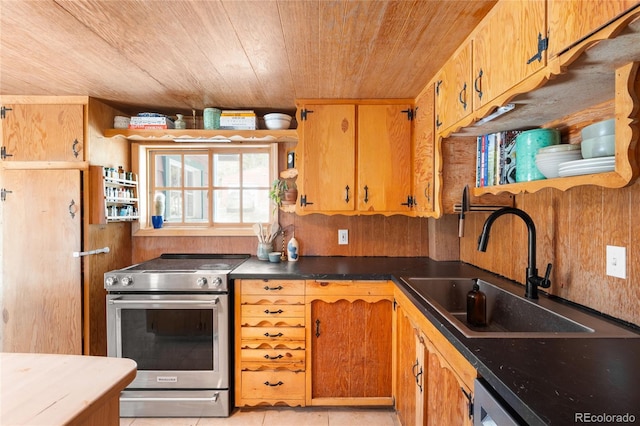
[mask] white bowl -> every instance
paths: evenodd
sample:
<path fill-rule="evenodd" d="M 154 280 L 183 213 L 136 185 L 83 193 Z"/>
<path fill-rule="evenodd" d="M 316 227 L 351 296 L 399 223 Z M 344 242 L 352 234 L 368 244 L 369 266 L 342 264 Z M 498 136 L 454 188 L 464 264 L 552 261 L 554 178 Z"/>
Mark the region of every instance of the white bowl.
<path fill-rule="evenodd" d="M 559 164 L 566 162 L 581 159 L 581 151 L 575 149 L 570 151 L 544 154 L 539 154 L 536 156 L 535 163 L 538 170 L 547 178 L 554 178 L 559 177 Z"/>
<path fill-rule="evenodd" d="M 559 144 L 557 145 L 553 145 L 541 148 L 538 150 L 537 155 L 546 154 L 552 154 L 569 152 L 581 149 L 579 144 Z"/>
<path fill-rule="evenodd" d="M 289 129 L 292 117 L 286 114 L 278 113 L 272 113 L 264 115 L 264 119 L 265 125 L 268 128 L 266 129 L 275 130 Z"/>
<path fill-rule="evenodd" d="M 606 135 L 588 139 L 584 139 L 581 144 L 582 157 L 586 159 L 587 158 L 613 156 L 615 153 L 615 135 Z"/>
<path fill-rule="evenodd" d="M 602 136 L 611 135 L 615 135 L 615 119 L 611 119 L 607 120 L 601 121 L 588 126 L 584 127 L 581 132 L 581 136 L 583 140 L 590 139 Z"/>

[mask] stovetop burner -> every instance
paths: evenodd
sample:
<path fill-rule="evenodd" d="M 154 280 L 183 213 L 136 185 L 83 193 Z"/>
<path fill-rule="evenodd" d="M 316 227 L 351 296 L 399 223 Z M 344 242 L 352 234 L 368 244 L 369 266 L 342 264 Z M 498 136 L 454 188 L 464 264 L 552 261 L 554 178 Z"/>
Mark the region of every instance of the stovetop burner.
<path fill-rule="evenodd" d="M 251 256 L 247 255 L 225 254 L 162 254 L 160 257 L 146 261 L 128 268 L 129 271 L 152 271 L 156 272 L 167 271 L 213 271 L 228 272 L 242 263 Z"/>

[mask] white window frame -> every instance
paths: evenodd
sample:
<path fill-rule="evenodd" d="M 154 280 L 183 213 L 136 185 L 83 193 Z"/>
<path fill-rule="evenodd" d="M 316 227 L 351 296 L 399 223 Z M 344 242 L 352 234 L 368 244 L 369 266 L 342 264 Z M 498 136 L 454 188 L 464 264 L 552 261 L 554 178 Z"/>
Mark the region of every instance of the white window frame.
<path fill-rule="evenodd" d="M 139 191 L 139 221 L 134 223 L 132 227 L 132 234 L 138 236 L 254 236 L 253 225 L 248 223 L 242 225 L 228 226 L 210 226 L 210 223 L 197 224 L 190 224 L 186 226 L 180 226 L 172 225 L 157 229 L 153 228 L 150 222 L 150 209 L 153 205 L 153 195 L 150 188 L 149 177 L 149 151 L 163 149 L 174 151 L 184 151 L 208 149 L 212 148 L 210 143 L 187 143 L 166 142 L 162 143 L 142 142 L 134 142 L 132 146 L 132 163 L 133 171 L 138 174 Z M 278 144 L 274 142 L 266 143 L 248 143 L 244 142 L 238 143 L 233 142 L 218 146 L 222 148 L 238 149 L 249 148 L 268 148 L 270 156 L 270 170 L 269 183 L 273 182 L 278 173 Z M 265 224 L 272 223 L 274 210 L 270 205 L 269 212 L 269 219 Z"/>

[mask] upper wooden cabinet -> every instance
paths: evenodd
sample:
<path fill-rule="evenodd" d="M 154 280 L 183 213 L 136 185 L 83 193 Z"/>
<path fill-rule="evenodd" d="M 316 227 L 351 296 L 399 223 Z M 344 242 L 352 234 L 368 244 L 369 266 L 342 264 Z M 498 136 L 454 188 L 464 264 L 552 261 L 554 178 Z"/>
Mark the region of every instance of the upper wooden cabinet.
<path fill-rule="evenodd" d="M 300 159 L 298 185 L 300 202 L 295 210 L 299 213 L 353 214 L 368 213 L 378 213 L 387 214 L 410 211 L 411 175 L 411 121 L 408 116 L 412 111 L 412 103 L 407 101 L 392 101 L 337 101 L 333 102 L 299 101 L 300 142 L 297 151 Z"/>
<path fill-rule="evenodd" d="M 420 215 L 428 215 L 434 212 L 434 196 L 436 188 L 435 160 L 442 158 L 435 143 L 435 118 L 434 114 L 435 104 L 435 86 L 431 84 L 416 98 L 414 117 L 414 125 L 412 141 L 413 191 L 414 211 Z"/>
<path fill-rule="evenodd" d="M 409 103 L 385 105 L 359 105 L 357 111 L 358 119 L 357 168 L 357 207 L 358 211 L 381 212 L 387 212 L 408 211 L 411 206 L 408 198 L 411 193 L 411 117 L 413 109 L 413 105 Z"/>
<path fill-rule="evenodd" d="M 85 104 L 36 104 L 5 103 L 3 97 L 2 110 L 2 161 L 48 161 L 79 162 L 84 161 L 84 118 Z"/>
<path fill-rule="evenodd" d="M 473 47 L 473 108 L 476 110 L 487 104 L 531 75 L 546 66 L 547 35 L 545 10 L 546 0 L 512 0 L 498 2 L 475 30 L 472 43 Z"/>
<path fill-rule="evenodd" d="M 436 127 L 439 132 L 446 129 L 470 115 L 473 107 L 472 102 L 472 46 L 470 41 L 461 46 L 457 52 L 447 61 L 439 73 L 435 88 L 436 98 Z"/>
<path fill-rule="evenodd" d="M 624 12 L 640 4 L 637 0 L 619 0 L 597 1 L 571 0 L 547 0 L 549 36 L 549 57 L 555 57 L 571 46 L 602 26 L 608 23 Z"/>
<path fill-rule="evenodd" d="M 355 199 L 353 195 L 355 190 L 355 153 L 356 107 L 352 104 L 320 104 L 306 103 L 299 108 L 300 141 L 297 150 L 298 157 L 303 161 L 298 166 L 299 175 L 297 180 L 300 202 L 298 210 L 302 212 L 325 212 L 329 211 L 342 212 L 353 211 L 355 207 Z"/>

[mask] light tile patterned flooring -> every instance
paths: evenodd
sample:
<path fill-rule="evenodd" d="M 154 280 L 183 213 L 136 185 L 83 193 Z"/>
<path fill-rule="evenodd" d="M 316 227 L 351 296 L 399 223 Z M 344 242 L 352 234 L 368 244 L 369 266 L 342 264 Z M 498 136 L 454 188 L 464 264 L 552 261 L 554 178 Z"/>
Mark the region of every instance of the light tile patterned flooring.
<path fill-rule="evenodd" d="M 395 412 L 390 408 L 256 408 L 252 409 L 237 409 L 229 418 L 120 418 L 120 426 L 215 426 L 219 425 L 228 426 L 355 426 L 359 425 L 372 426 L 400 426 Z"/>

